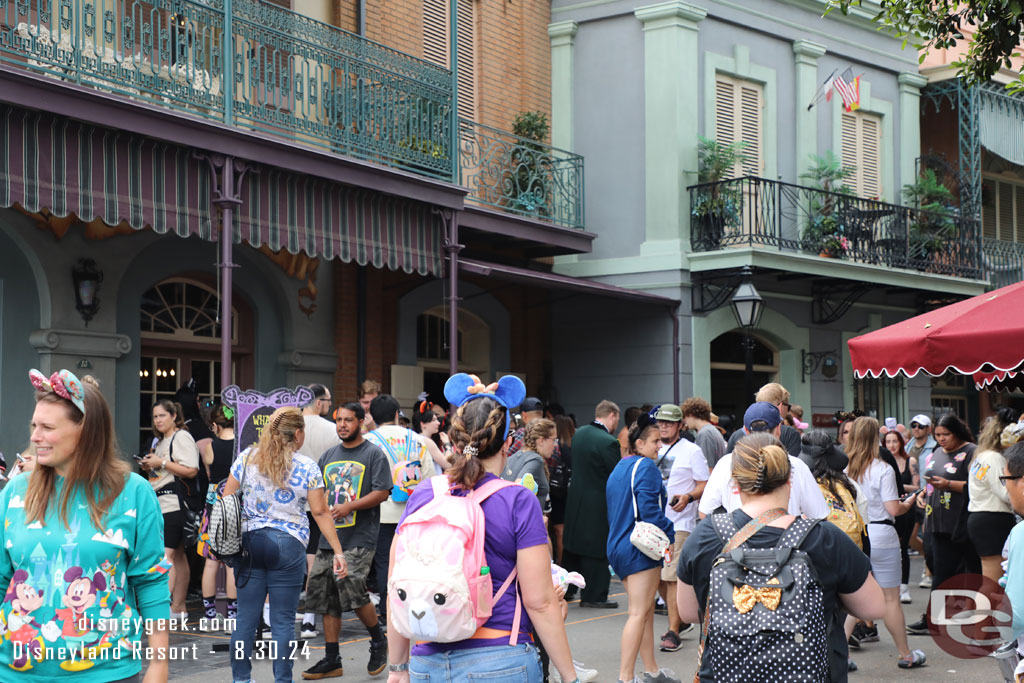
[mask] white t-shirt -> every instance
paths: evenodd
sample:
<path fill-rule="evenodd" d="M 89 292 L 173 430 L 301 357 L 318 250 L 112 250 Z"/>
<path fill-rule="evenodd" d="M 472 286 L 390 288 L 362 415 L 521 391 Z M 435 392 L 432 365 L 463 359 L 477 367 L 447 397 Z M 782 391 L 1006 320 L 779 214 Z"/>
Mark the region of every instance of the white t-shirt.
<path fill-rule="evenodd" d="M 305 429 L 305 438 L 302 448 L 298 451 L 315 462 L 329 449 L 334 446 L 339 445 L 341 441 L 337 434 L 336 428 L 334 423 L 317 415 L 304 415 Z"/>
<path fill-rule="evenodd" d="M 691 443 L 680 435 L 678 439 L 674 444 L 668 445 L 662 443 L 659 447 L 658 456 L 656 463 L 662 475 L 663 481 L 667 482 L 672 466 L 674 459 L 677 455 L 683 443 Z"/>
<path fill-rule="evenodd" d="M 789 455 L 791 467 L 791 491 L 788 510 L 791 515 L 804 515 L 809 518 L 822 519 L 828 517 L 828 508 L 823 495 L 809 468 L 798 458 Z M 731 512 L 741 506 L 738 486 L 732 478 L 731 471 L 732 453 L 722 457 L 712 471 L 699 504 L 699 511 L 707 516 L 722 507 Z"/>
<path fill-rule="evenodd" d="M 868 522 L 885 521 L 894 521 L 894 516 L 885 509 L 884 502 L 900 500 L 894 470 L 890 465 L 876 458 L 870 464 L 858 483 L 867 500 Z M 899 539 L 895 527 L 888 524 L 872 524 L 868 523 L 868 534 L 872 548 L 900 548 Z"/>
<path fill-rule="evenodd" d="M 696 482 L 709 480 L 709 472 L 707 461 L 702 450 L 695 444 L 684 440 L 673 449 L 674 458 L 666 486 L 666 491 L 669 502 L 676 495 L 682 496 L 694 490 Z M 696 523 L 697 513 L 697 504 L 691 503 L 680 512 L 674 511 L 670 505 L 666 505 L 665 514 L 673 523 L 676 531 L 692 531 Z"/>

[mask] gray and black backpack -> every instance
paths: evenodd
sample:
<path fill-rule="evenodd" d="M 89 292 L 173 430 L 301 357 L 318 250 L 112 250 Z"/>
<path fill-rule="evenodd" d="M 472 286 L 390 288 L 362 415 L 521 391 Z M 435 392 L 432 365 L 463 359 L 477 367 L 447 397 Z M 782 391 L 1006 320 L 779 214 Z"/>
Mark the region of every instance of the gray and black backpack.
<path fill-rule="evenodd" d="M 716 681 L 720 683 L 828 682 L 828 626 L 824 616 L 823 591 L 808 555 L 799 549 L 808 534 L 821 520 L 798 518 L 784 531 L 777 547 L 757 549 L 742 545 L 728 553 L 724 552 L 713 561 L 707 605 L 708 623 L 704 652 Z M 714 528 L 725 544 L 738 532 L 731 514 L 716 514 L 711 517 Z"/>

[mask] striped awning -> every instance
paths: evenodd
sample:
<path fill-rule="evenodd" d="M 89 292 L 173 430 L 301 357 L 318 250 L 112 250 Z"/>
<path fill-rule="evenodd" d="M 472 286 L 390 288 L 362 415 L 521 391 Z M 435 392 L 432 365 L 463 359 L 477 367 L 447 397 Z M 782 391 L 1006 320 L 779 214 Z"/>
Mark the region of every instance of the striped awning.
<path fill-rule="evenodd" d="M 212 179 L 210 167 L 193 149 L 33 111 L 0 105 L 0 209 L 17 204 L 30 213 L 46 210 L 60 217 L 73 214 L 86 223 L 97 218 L 110 225 L 129 224 L 132 228 L 216 240 L 218 215 L 212 204 Z M 233 240 L 297 253 L 425 275 L 443 274 L 442 226 L 428 205 L 261 165 L 252 165 L 242 182 L 242 205 L 236 210 Z"/>

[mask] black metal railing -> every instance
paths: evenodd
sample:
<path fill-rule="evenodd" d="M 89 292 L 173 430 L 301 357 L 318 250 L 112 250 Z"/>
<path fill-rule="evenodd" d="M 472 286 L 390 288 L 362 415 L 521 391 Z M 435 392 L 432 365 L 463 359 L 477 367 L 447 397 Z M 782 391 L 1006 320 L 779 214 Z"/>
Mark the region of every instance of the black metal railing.
<path fill-rule="evenodd" d="M 1022 281 L 1024 281 L 1024 243 L 987 238 L 982 239 L 982 262 L 985 275 L 989 281 L 991 289 L 995 289 Z"/>
<path fill-rule="evenodd" d="M 864 263 L 974 279 L 982 278 L 981 240 L 978 220 L 950 211 L 930 211 L 749 176 L 715 183 L 707 183 L 689 187 L 691 215 L 691 249 L 697 253 L 744 246 L 768 248 Z"/>

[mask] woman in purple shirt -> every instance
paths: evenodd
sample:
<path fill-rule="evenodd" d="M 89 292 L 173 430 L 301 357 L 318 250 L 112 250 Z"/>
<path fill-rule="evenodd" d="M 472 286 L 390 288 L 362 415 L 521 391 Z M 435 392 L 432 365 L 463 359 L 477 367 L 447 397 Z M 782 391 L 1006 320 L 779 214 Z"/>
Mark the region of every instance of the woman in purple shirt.
<path fill-rule="evenodd" d="M 451 643 L 418 643 L 410 649 L 410 641 L 389 623 L 389 683 L 408 683 L 413 670 L 418 680 L 441 683 L 469 680 L 470 675 L 512 676 L 529 683 L 540 683 L 542 677 L 539 657 L 529 632 L 536 631 L 564 682 L 577 683 L 560 607 L 551 579 L 551 563 L 540 506 L 534 493 L 521 486 L 509 486 L 486 498 L 481 505 L 485 518 L 485 553 L 495 589 L 500 586 L 514 569 L 518 571 L 517 582 L 525 614 L 521 615 L 517 646 L 509 643 L 517 602 L 515 592 L 510 589 L 494 604 L 491 618 L 469 639 Z M 505 468 L 508 444 L 507 409 L 500 398 L 482 388 L 462 404 L 453 417 L 450 436 L 456 452 L 455 463 L 447 474 L 457 496 L 499 477 Z M 410 498 L 402 520 L 433 499 L 432 486 L 418 486 Z M 391 567 L 396 566 L 392 549 Z M 504 377 L 503 382 L 518 378 Z"/>

